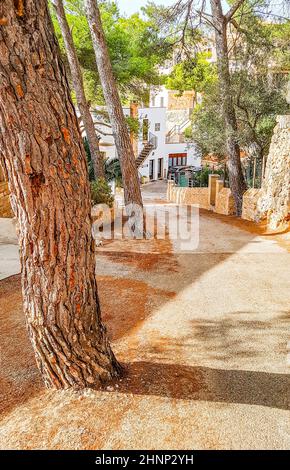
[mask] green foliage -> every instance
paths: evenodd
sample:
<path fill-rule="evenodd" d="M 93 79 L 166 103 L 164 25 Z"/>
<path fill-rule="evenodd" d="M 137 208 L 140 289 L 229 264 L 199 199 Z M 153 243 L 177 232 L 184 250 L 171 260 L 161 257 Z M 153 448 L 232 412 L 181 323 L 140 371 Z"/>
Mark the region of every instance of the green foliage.
<path fill-rule="evenodd" d="M 255 142 L 259 145 L 262 154 L 266 154 L 268 151 L 273 131 L 276 121 L 277 114 L 285 114 L 289 112 L 289 108 L 285 99 L 285 88 L 287 76 L 281 76 L 277 75 L 270 78 L 268 74 L 262 73 L 257 76 L 249 74 L 248 71 L 241 71 L 232 75 L 232 81 L 239 131 L 239 139 L 241 146 L 246 147 L 249 142 Z"/>
<path fill-rule="evenodd" d="M 277 114 L 284 114 L 289 112 L 289 108 L 286 102 L 284 88 L 286 78 L 282 76 L 274 78 L 270 81 L 268 75 L 263 75 L 253 76 L 246 71 L 239 71 L 232 74 L 232 94 L 235 107 L 238 126 L 237 139 L 242 148 L 247 150 L 254 142 L 260 150 L 260 156 L 267 154 L 276 120 Z M 202 104 L 197 106 L 194 111 L 192 117 L 192 127 L 191 134 L 187 130 L 187 137 L 190 137 L 198 143 L 203 155 L 214 154 L 223 158 L 226 154 L 226 138 L 222 113 L 220 92 L 217 84 L 213 84 L 205 90 Z"/>
<path fill-rule="evenodd" d="M 193 186 L 200 187 L 208 187 L 209 181 L 209 175 L 214 173 L 215 174 L 223 175 L 223 171 L 221 170 L 215 170 L 213 173 L 213 170 L 208 166 L 204 167 L 199 171 L 197 172 L 194 172 L 193 177 Z"/>
<path fill-rule="evenodd" d="M 137 137 L 139 135 L 140 127 L 140 123 L 138 118 L 135 118 L 130 116 L 126 116 L 126 121 L 130 131 L 131 132 Z"/>
<path fill-rule="evenodd" d="M 118 84 L 122 99 L 126 102 L 135 98 L 145 101 L 148 99 L 148 85 L 159 85 L 160 79 L 157 66 L 163 62 L 166 53 L 162 47 L 158 47 L 158 29 L 153 18 L 145 20 L 137 14 L 132 15 L 128 18 L 120 15 L 116 2 L 110 1 L 102 1 L 100 6 L 102 21 L 110 56 L 114 74 Z M 74 42 L 80 63 L 84 73 L 85 89 L 88 100 L 95 104 L 104 104 L 90 33 L 84 11 L 83 0 L 66 0 L 67 19 L 72 31 Z M 65 49 L 59 26 L 52 9 L 52 16 L 55 30 L 65 58 Z"/>
<path fill-rule="evenodd" d="M 122 187 L 122 175 L 121 171 L 120 162 L 118 158 L 114 158 L 116 159 L 108 160 L 105 164 L 105 173 L 106 179 L 107 181 L 111 181 L 115 180 L 116 184 L 118 187 Z"/>
<path fill-rule="evenodd" d="M 275 45 L 275 50 L 274 54 L 276 63 L 284 70 L 290 72 L 290 50 L 289 46 L 290 42 L 290 20 L 285 23 L 268 25 L 268 28 L 270 39 Z"/>
<path fill-rule="evenodd" d="M 217 80 L 216 67 L 208 61 L 209 55 L 208 53 L 197 53 L 194 58 L 188 59 L 178 64 L 174 67 L 172 72 L 167 79 L 166 84 L 167 89 L 178 90 L 181 94 L 187 90 L 191 91 L 192 90 L 199 92 L 203 91 L 209 84 L 214 82 Z"/>
<path fill-rule="evenodd" d="M 120 162 L 118 158 L 114 158 L 116 159 L 106 160 L 104 165 L 105 169 L 105 178 L 107 182 L 115 180 L 117 186 L 122 188 L 122 175 L 121 171 Z M 91 156 L 87 138 L 85 137 L 83 140 L 87 158 L 88 165 L 89 179 L 91 182 L 95 182 L 93 165 L 92 164 Z"/>
<path fill-rule="evenodd" d="M 112 194 L 111 189 L 107 181 L 103 178 L 99 178 L 95 181 L 91 182 L 91 195 L 92 205 L 101 204 L 105 204 L 109 206 L 109 207 L 113 207 L 114 199 L 114 198 Z"/>
<path fill-rule="evenodd" d="M 187 129 L 187 138 L 193 139 L 198 145 L 203 155 L 212 154 L 222 157 L 226 154 L 226 139 L 224 126 L 224 122 L 222 114 L 220 94 L 218 85 L 216 83 L 209 86 L 205 90 L 202 103 L 195 107 L 192 117 L 192 130 Z"/>
<path fill-rule="evenodd" d="M 247 1 L 242 13 L 237 13 L 235 17 L 239 30 L 231 44 L 230 53 L 231 62 L 238 65 L 235 69 L 231 69 L 231 93 L 236 113 L 238 128 L 236 137 L 242 149 L 248 150 L 254 145 L 260 156 L 267 154 L 276 120 L 276 115 L 289 113 L 289 107 L 285 99 L 285 90 L 290 68 L 289 55 L 289 46 L 290 32 L 289 21 L 283 24 L 272 24 L 262 21 L 260 17 L 253 12 L 250 1 Z M 213 80 L 202 82 L 203 102 L 195 108 L 192 118 L 192 127 L 191 134 L 187 131 L 187 137 L 191 136 L 199 145 L 203 154 L 213 153 L 222 157 L 226 155 L 225 143 L 226 139 L 221 105 L 222 99 L 217 81 Z"/>

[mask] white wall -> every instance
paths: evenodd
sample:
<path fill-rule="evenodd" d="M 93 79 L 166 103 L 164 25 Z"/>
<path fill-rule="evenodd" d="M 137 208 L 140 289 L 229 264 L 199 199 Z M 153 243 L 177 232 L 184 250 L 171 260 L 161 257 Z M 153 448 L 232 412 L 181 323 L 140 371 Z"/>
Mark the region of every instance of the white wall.
<path fill-rule="evenodd" d="M 153 179 L 157 179 L 158 167 L 158 159 L 163 157 L 163 169 L 168 170 L 168 155 L 172 153 L 187 153 L 187 165 L 201 166 L 201 160 L 200 155 L 196 147 L 193 143 L 184 143 L 166 144 L 166 135 L 167 131 L 166 126 L 166 108 L 149 107 L 151 108 L 139 108 L 139 119 L 143 119 L 147 118 L 149 121 L 149 132 L 158 137 L 158 144 L 156 149 L 152 151 L 139 170 L 140 175 L 143 176 L 149 177 L 149 160 L 154 160 L 154 175 Z M 139 140 L 138 149 L 140 154 L 143 147 L 142 136 L 141 132 L 141 137 Z M 155 124 L 160 122 L 160 131 L 155 131 Z"/>
<path fill-rule="evenodd" d="M 168 104 L 168 90 L 163 86 L 162 86 L 157 89 L 153 89 L 150 93 L 150 108 L 154 107 L 155 108 L 167 108 Z"/>
<path fill-rule="evenodd" d="M 103 136 L 99 142 L 100 148 L 101 151 L 106 153 L 105 158 L 109 159 L 109 160 L 117 158 L 117 153 L 115 145 L 113 136 Z M 106 133 L 112 133 L 112 130 L 106 126 L 104 126 L 98 125 L 98 128 L 102 131 Z M 126 116 L 130 116 L 130 109 L 128 108 L 123 108 L 124 115 Z M 110 145 L 105 145 L 108 144 Z"/>
<path fill-rule="evenodd" d="M 158 175 L 158 159 L 163 158 L 163 177 L 164 175 L 164 170 L 168 171 L 168 155 L 171 153 L 187 153 L 187 165 L 201 166 L 201 160 L 197 150 L 194 144 L 181 143 L 171 144 L 166 144 L 166 135 L 168 131 L 168 125 L 172 127 L 173 123 L 168 124 L 167 113 L 168 93 L 164 86 L 157 95 L 156 106 L 147 108 L 139 108 L 138 114 L 140 121 L 147 118 L 149 122 L 149 131 L 157 137 L 158 141 L 157 148 L 151 152 L 149 156 L 139 170 L 139 175 L 149 177 L 149 160 L 154 160 L 154 179 L 157 179 Z M 116 148 L 114 144 L 114 138 L 111 136 L 102 136 L 100 143 L 100 150 L 106 153 L 106 158 L 110 159 L 117 158 Z M 142 139 L 142 128 L 139 135 L 138 150 L 139 154 L 142 150 L 144 145 Z M 98 128 L 105 133 L 112 133 L 111 129 L 106 126 L 98 125 Z M 162 95 L 164 97 L 165 107 L 158 106 L 158 101 Z M 130 116 L 130 108 L 123 108 L 125 116 Z M 160 124 L 160 130 L 156 131 L 154 125 L 158 123 Z M 180 122 L 176 122 L 175 124 L 179 124 L 183 119 L 179 119 Z M 102 145 L 103 143 L 110 145 Z"/>

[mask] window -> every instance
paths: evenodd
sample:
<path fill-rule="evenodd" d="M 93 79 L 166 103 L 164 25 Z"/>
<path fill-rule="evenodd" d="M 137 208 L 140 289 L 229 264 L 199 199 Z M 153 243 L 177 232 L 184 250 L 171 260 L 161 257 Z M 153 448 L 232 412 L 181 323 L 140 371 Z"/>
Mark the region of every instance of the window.
<path fill-rule="evenodd" d="M 169 167 L 176 166 L 186 166 L 187 164 L 187 154 L 185 153 L 179 153 L 175 154 L 169 154 L 169 161 L 168 165 Z"/>
<path fill-rule="evenodd" d="M 160 131 L 160 125 L 161 127 L 160 123 L 155 123 L 155 129 L 156 133 L 158 131 Z"/>
<path fill-rule="evenodd" d="M 151 99 L 152 107 L 155 107 L 155 96 L 152 96 L 152 101 Z"/>
<path fill-rule="evenodd" d="M 164 97 L 161 97 L 160 100 L 160 106 L 163 107 L 164 107 Z"/>

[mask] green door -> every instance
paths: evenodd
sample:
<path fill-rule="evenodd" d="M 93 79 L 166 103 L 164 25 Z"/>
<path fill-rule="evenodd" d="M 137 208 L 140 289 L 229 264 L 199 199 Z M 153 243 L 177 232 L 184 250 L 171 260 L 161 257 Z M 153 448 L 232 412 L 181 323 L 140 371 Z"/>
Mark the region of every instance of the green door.
<path fill-rule="evenodd" d="M 188 185 L 188 181 L 186 176 L 184 175 L 180 175 L 179 180 L 179 186 L 182 187 L 187 187 Z"/>

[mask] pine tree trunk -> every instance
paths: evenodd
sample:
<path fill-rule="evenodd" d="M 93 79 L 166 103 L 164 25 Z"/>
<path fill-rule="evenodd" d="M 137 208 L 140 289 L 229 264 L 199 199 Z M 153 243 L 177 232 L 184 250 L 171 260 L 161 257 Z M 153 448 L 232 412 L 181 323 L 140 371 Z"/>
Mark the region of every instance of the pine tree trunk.
<path fill-rule="evenodd" d="M 227 140 L 228 167 L 230 187 L 234 198 L 235 203 L 236 213 L 240 216 L 242 212 L 243 194 L 247 188 L 243 174 L 240 156 L 240 148 L 237 139 L 237 123 L 235 111 L 232 98 L 228 48 L 227 37 L 227 20 L 222 11 L 221 0 L 211 0 L 211 7 L 215 28 L 215 37 L 217 57 L 219 79 L 223 112 L 224 117 Z"/>
<path fill-rule="evenodd" d="M 71 99 L 65 72 L 45 0 L 3 0 L 0 5 L 0 152 L 9 180 L 13 208 L 19 222 L 19 239 L 22 274 L 23 303 L 30 337 L 35 351 L 38 366 L 48 387 L 60 388 L 93 386 L 118 374 L 119 366 L 109 346 L 104 326 L 101 322 L 95 275 L 94 245 L 91 232 L 90 197 L 86 159 L 75 112 Z"/>
<path fill-rule="evenodd" d="M 135 157 L 126 121 L 124 115 L 113 72 L 105 39 L 98 5 L 96 0 L 85 0 L 86 13 L 91 33 L 96 59 L 99 74 L 109 115 L 117 151 L 120 162 L 124 189 L 125 204 L 135 203 L 142 207 L 142 199 Z"/>
<path fill-rule="evenodd" d="M 99 148 L 99 142 L 96 133 L 93 120 L 85 94 L 82 74 L 73 40 L 72 34 L 67 21 L 62 0 L 52 0 L 61 30 L 65 45 L 72 78 L 73 85 L 76 95 L 78 106 L 84 126 L 88 141 L 95 177 L 104 177 L 104 164 L 102 154 Z"/>

